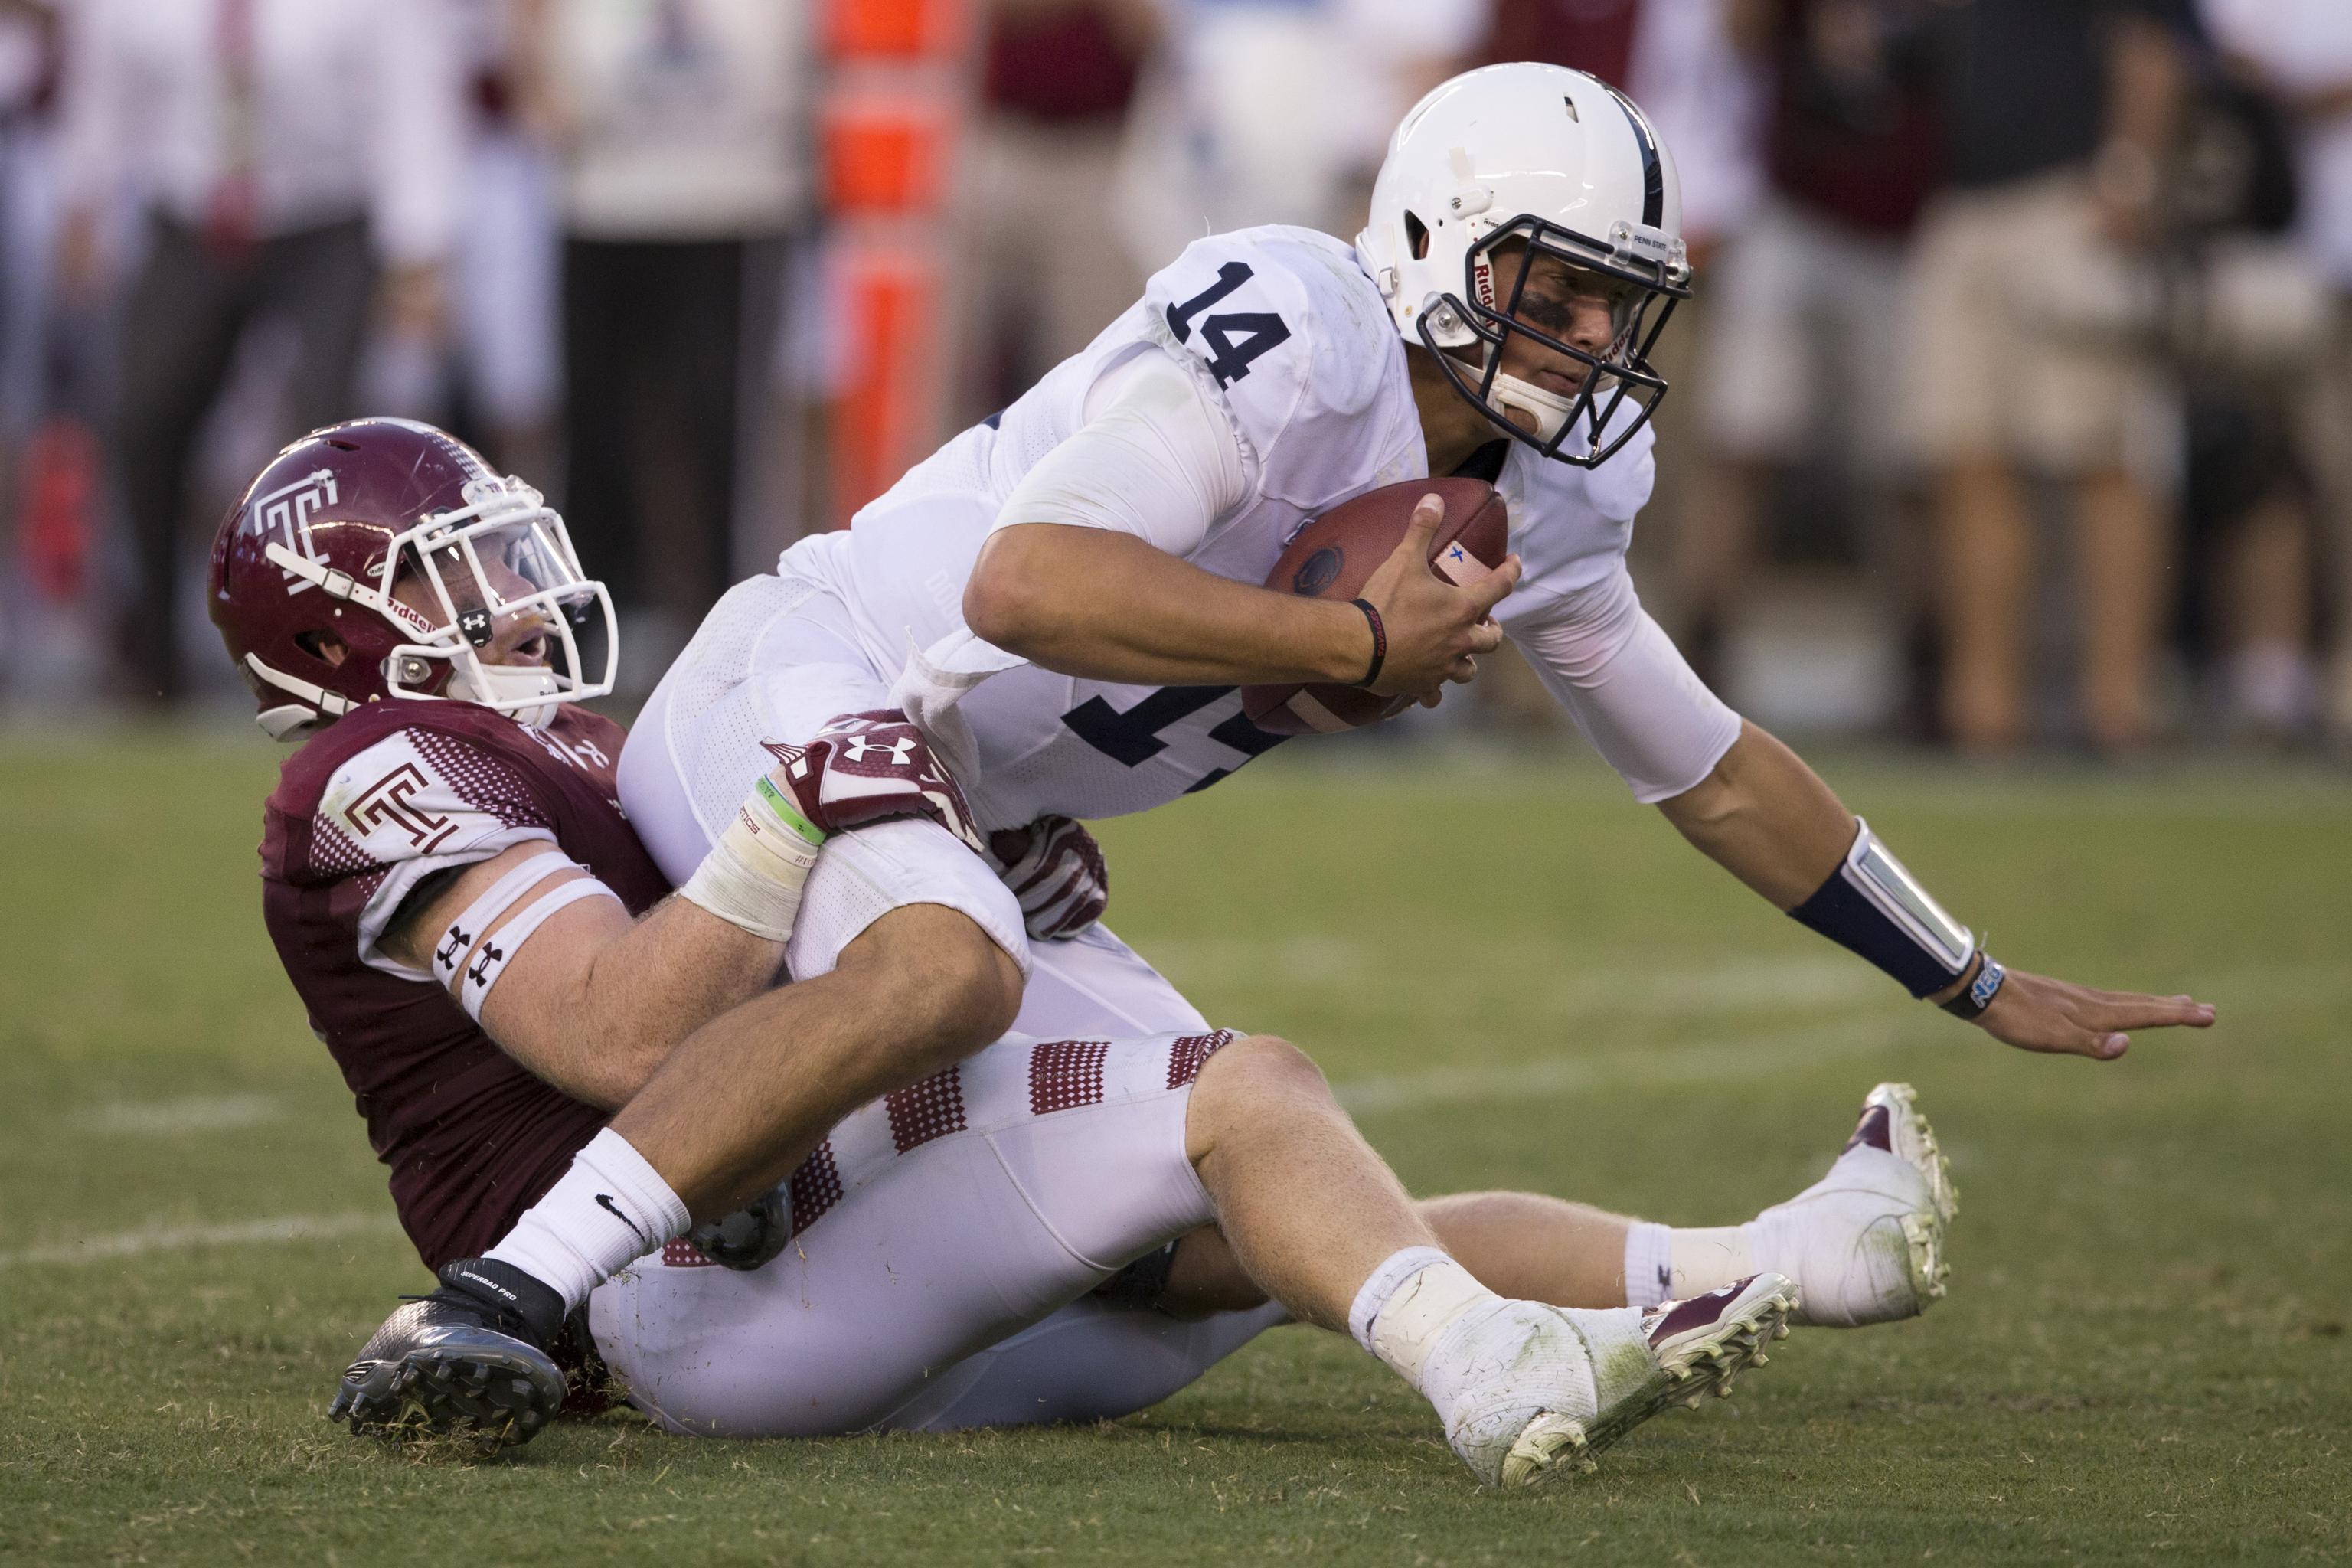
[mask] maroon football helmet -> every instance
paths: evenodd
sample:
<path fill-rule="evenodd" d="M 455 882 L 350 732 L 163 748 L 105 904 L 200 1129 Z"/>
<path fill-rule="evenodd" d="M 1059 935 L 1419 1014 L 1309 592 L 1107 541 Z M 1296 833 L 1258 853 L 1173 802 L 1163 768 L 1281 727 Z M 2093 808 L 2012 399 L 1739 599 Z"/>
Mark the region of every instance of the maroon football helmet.
<path fill-rule="evenodd" d="M 403 419 L 368 417 L 318 430 L 288 447 L 264 469 L 225 519 L 214 544 L 208 583 L 211 617 L 260 704 L 259 724 L 278 738 L 384 698 L 436 698 L 476 701 L 533 726 L 550 721 L 559 704 L 604 695 L 612 689 L 617 649 L 613 608 L 604 585 L 583 574 L 562 520 L 528 484 L 495 473 L 477 450 L 436 427 Z M 592 616 L 601 616 L 606 647 L 601 679 L 588 680 L 575 631 Z M 544 648 L 544 657 L 518 657 L 518 647 Z M 481 657 L 496 642 L 506 650 L 494 661 Z"/>

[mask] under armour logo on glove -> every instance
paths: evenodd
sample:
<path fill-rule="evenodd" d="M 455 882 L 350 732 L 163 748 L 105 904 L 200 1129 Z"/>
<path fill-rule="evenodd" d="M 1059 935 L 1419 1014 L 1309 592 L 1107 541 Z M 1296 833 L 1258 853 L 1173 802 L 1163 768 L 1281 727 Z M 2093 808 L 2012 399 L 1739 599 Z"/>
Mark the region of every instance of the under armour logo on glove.
<path fill-rule="evenodd" d="M 899 710 L 882 710 L 836 716 L 802 746 L 767 744 L 781 763 L 768 777 L 788 791 L 807 822 L 829 836 L 882 820 L 919 815 L 950 830 L 977 852 L 983 849 L 961 788 L 937 760 L 921 732 Z"/>
<path fill-rule="evenodd" d="M 1034 940 L 1064 941 L 1078 935 L 1100 919 L 1108 906 L 1108 868 L 1098 844 L 1084 826 L 1066 816 L 1048 816 L 1025 827 L 1003 830 L 990 835 L 989 856 L 1023 908 L 1025 930 Z"/>
<path fill-rule="evenodd" d="M 903 767 L 911 766 L 919 743 L 912 738 L 901 737 L 884 745 L 878 744 L 866 735 L 856 734 L 848 739 L 844 755 L 846 761 L 864 762 L 879 752 L 890 764 Z"/>

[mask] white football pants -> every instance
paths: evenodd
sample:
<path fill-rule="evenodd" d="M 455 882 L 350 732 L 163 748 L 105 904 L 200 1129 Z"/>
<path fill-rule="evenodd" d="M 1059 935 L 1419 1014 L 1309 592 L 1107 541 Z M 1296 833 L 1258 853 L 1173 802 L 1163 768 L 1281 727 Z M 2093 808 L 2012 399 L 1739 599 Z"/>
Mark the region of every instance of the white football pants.
<path fill-rule="evenodd" d="M 1229 1032 L 1128 1040 L 1043 1043 L 1010 1037 L 961 1065 L 851 1114 L 790 1182 L 794 1237 L 782 1255 L 754 1272 L 721 1269 L 681 1241 L 639 1261 L 591 1296 L 589 1322 L 600 1351 L 638 1406 L 673 1431 L 698 1436 L 784 1436 L 1106 1418 L 1164 1399 L 1284 1314 L 1275 1306 L 1190 1324 L 1087 1298 L 1120 1267 L 1213 1220 L 1213 1205 L 1185 1154 L 1184 1120 L 1193 1078 Z"/>
<path fill-rule="evenodd" d="M 591 1322 L 601 1350 L 646 1410 L 677 1432 L 812 1435 L 882 1427 L 919 1429 L 1111 1417 L 1159 1402 L 1285 1314 L 1276 1306 L 1189 1324 L 1085 1298 L 1108 1273 L 1210 1219 L 1206 1199 L 1181 1152 L 1188 1084 L 1169 1081 L 1173 1041 L 1209 1035 L 1202 1016 L 1129 947 L 1099 924 L 1073 941 L 1028 944 L 1017 903 L 987 865 L 936 824 L 915 820 L 877 824 L 828 841 L 812 875 L 786 960 L 795 976 L 827 973 L 849 942 L 889 909 L 927 901 L 960 910 L 1021 961 L 1030 975 L 1013 1036 L 964 1063 L 955 1078 L 964 1124 L 905 1149 L 886 1130 L 940 1079 L 854 1114 L 795 1181 L 795 1224 L 809 1221 L 784 1256 L 751 1275 L 719 1268 L 682 1244 L 635 1267 L 591 1298 Z M 762 741 L 803 741 L 834 715 L 885 706 L 892 679 L 871 668 L 842 600 L 818 584 L 792 576 L 755 578 L 730 591 L 640 715 L 618 767 L 621 800 L 643 842 L 674 884 L 689 876 L 755 781 L 776 763 Z M 1103 1099 L 1038 1112 L 1030 1040 L 1094 1042 L 1076 1050 L 1103 1054 Z M 865 1162 L 831 1206 L 802 1212 L 829 1190 L 824 1160 Z"/>

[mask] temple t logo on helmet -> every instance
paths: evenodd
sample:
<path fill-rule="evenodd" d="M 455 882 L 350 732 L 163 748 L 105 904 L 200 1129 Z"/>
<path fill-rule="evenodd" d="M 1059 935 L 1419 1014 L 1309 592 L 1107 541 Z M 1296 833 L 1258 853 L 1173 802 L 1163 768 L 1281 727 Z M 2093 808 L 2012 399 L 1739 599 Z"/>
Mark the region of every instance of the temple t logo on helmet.
<path fill-rule="evenodd" d="M 1690 268 L 1680 230 L 1679 184 L 1671 157 L 1637 106 L 1597 78 L 1562 67 L 1515 62 L 1468 71 L 1435 88 L 1407 114 L 1391 139 L 1356 247 L 1406 341 L 1429 349 L 1457 391 L 1504 433 L 1558 460 L 1594 467 L 1622 448 L 1668 389 L 1648 357 L 1676 301 L 1690 295 Z M 1569 342 L 1547 291 L 1563 280 L 1572 292 L 1606 302 L 1612 338 L 1599 353 Z M 1576 384 L 1573 393 L 1545 387 L 1506 368 L 1514 348 L 1535 356 L 1546 371 Z"/>
<path fill-rule="evenodd" d="M 551 721 L 560 705 L 609 693 L 618 658 L 613 608 L 604 585 L 583 574 L 562 521 L 528 484 L 493 472 L 478 452 L 443 431 L 410 420 L 361 419 L 317 431 L 287 447 L 255 479 L 216 534 L 208 581 L 211 617 L 261 706 L 257 720 L 271 735 L 284 738 L 379 700 L 439 699 L 474 701 L 535 727 Z M 605 645 L 602 672 L 592 679 L 583 666 L 580 632 L 601 626 Z"/>

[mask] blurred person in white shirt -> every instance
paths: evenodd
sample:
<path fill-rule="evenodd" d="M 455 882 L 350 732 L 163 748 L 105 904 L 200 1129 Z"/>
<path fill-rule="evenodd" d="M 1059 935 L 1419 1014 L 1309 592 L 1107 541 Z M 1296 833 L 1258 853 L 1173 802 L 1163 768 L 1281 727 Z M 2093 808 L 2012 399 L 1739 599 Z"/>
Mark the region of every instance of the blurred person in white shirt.
<path fill-rule="evenodd" d="M 372 340 L 361 367 L 361 401 L 372 413 L 410 416 L 453 427 L 506 470 L 543 476 L 557 468 L 555 421 L 561 395 L 557 319 L 558 243 L 553 160 L 545 143 L 524 121 L 518 91 L 517 10 L 514 0 L 448 0 L 466 96 L 459 217 L 449 272 L 447 331 L 429 330 L 436 323 L 394 323 Z"/>
<path fill-rule="evenodd" d="M 1487 22 L 1487 0 L 1163 0 L 1166 45 L 1141 85 L 1129 128 L 1119 211 L 1131 256 L 1156 263 L 1204 234 L 1265 224 L 1294 224 L 1336 234 L 1353 232 L 1391 131 L 1404 110 L 1473 52 Z"/>
<path fill-rule="evenodd" d="M 463 89 L 443 0 L 405 0 L 390 6 L 356 0 L 83 0 L 67 12 L 59 284 L 72 301 L 94 301 L 128 273 L 114 452 L 142 578 L 125 630 L 139 696 L 171 700 L 184 689 L 174 623 L 194 443 L 247 328 L 263 315 L 285 320 L 296 343 L 278 432 L 287 438 L 349 414 L 354 364 L 373 302 L 414 330 L 438 331 L 445 305 L 441 268 L 455 238 Z M 106 220 L 127 204 L 144 210 L 144 233 L 126 236 Z"/>
<path fill-rule="evenodd" d="M 604 562 L 635 669 L 656 670 L 745 563 L 734 561 L 741 397 L 748 366 L 767 371 L 789 246 L 806 237 L 815 184 L 811 153 L 814 73 L 812 7 L 770 0 L 517 0 L 525 110 L 554 149 L 562 237 L 561 296 L 567 521 L 583 556 Z"/>
<path fill-rule="evenodd" d="M 2201 19 L 2218 45 L 2250 64 L 2283 102 L 2296 126 L 2297 177 L 2296 235 L 2304 256 L 2323 276 L 2335 298 L 2335 320 L 2320 374 L 2300 405 L 2304 414 L 2302 454 L 2319 483 L 2334 578 L 2328 594 L 2336 645 L 2324 700 L 2325 718 L 2338 746 L 2352 745 L 2352 7 L 2340 0 L 2201 0 Z"/>

